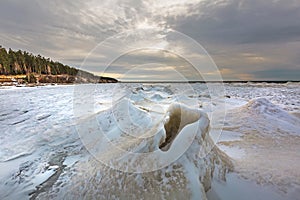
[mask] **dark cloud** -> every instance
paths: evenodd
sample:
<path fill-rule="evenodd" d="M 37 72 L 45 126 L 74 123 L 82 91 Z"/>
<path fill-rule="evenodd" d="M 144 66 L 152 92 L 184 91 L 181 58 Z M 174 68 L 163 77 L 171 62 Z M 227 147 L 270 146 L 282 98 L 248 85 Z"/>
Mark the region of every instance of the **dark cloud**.
<path fill-rule="evenodd" d="M 300 40 L 300 20 L 295 20 L 300 18 L 300 1 L 276 1 L 268 0 L 264 1 L 258 0 L 250 0 L 246 1 L 238 0 L 223 1 L 223 4 L 201 3 L 198 4 L 199 14 L 180 18 L 169 18 L 168 21 L 177 30 L 187 34 L 198 41 L 201 41 L 205 43 L 214 42 L 212 43 L 233 44 L 258 43 L 274 43 Z"/>
<path fill-rule="evenodd" d="M 299 71 L 300 67 L 298 56 L 300 52 L 300 21 L 295 19 L 300 19 L 300 1 L 276 1 L 268 0 L 264 1 L 254 0 L 228 0 L 218 3 L 205 1 L 197 4 L 198 13 L 190 16 L 178 18 L 169 17 L 168 22 L 175 29 L 188 35 L 196 40 L 206 48 L 220 69 L 231 69 L 233 73 L 247 75 L 253 79 L 288 79 L 299 80 L 299 76 L 297 77 L 294 72 Z M 283 73 L 278 73 L 278 71 L 286 71 Z M 225 74 L 225 78 L 229 76 Z"/>
<path fill-rule="evenodd" d="M 300 70 L 298 69 L 294 70 L 288 69 L 272 69 L 268 70 L 264 70 L 252 72 L 253 75 L 255 76 L 257 80 L 299 80 L 300 74 Z"/>
<path fill-rule="evenodd" d="M 300 67 L 299 61 L 300 45 L 300 19 L 300 2 L 296 0 L 203 0 L 177 1 L 169 0 L 161 1 L 157 0 L 149 1 L 125 0 L 106 1 L 90 0 L 85 1 L 77 0 L 55 0 L 49 1 L 27 0 L 0 0 L 0 44 L 7 48 L 22 49 L 60 61 L 72 66 L 80 67 L 85 58 L 94 47 L 106 38 L 124 31 L 153 27 L 164 32 L 171 28 L 186 34 L 204 46 L 218 65 L 225 78 L 238 79 L 247 77 L 253 79 L 292 79 L 299 80 L 298 72 Z M 147 54 L 129 55 L 120 62 L 115 64 L 114 73 L 123 69 L 127 70 L 135 64 L 152 63 L 160 63 L 166 66 L 185 66 L 187 72 L 190 65 L 172 57 L 165 57 L 161 55 Z M 114 54 L 119 51 L 118 45 L 107 47 L 107 55 Z M 92 71 L 97 71 L 94 64 L 102 65 L 96 57 L 89 60 L 93 62 L 88 69 Z M 178 41 L 178 46 L 182 45 Z"/>

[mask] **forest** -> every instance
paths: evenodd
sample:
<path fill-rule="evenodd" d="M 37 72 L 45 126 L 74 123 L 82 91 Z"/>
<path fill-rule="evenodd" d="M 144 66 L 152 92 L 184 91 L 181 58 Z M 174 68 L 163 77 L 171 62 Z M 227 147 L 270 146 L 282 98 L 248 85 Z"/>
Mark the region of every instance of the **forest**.
<path fill-rule="evenodd" d="M 19 50 L 14 52 L 10 47 L 8 50 L 0 45 L 0 75 L 6 76 L 17 75 L 26 75 L 27 79 L 35 82 L 37 79 L 41 82 L 58 82 L 65 83 L 78 82 L 90 82 L 94 83 L 111 82 L 117 82 L 117 80 L 112 78 L 106 77 L 95 76 L 94 74 L 65 65 L 59 62 L 55 62 L 49 58 L 46 58 L 40 55 L 35 56 L 31 53 L 24 51 Z M 63 77 L 60 75 L 65 75 Z"/>
<path fill-rule="evenodd" d="M 32 73 L 42 74 L 55 75 L 63 74 L 74 75 L 78 74 L 78 69 L 65 65 L 61 63 L 50 60 L 50 58 L 46 58 L 39 55 L 35 56 L 31 53 L 25 51 L 17 50 L 19 51 L 14 51 L 10 49 L 8 51 L 0 45 L 0 75 L 18 75 Z"/>

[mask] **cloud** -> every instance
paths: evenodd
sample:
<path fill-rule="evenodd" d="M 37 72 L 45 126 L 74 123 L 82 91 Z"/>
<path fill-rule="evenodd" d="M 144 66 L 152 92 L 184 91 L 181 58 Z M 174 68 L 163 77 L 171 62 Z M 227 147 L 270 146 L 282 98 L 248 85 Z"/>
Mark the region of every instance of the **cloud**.
<path fill-rule="evenodd" d="M 216 3 L 206 1 L 198 4 L 199 13 L 191 16 L 185 17 L 179 19 L 170 17 L 168 20 L 176 30 L 183 32 L 199 41 L 210 42 L 216 42 L 224 44 L 264 43 L 300 40 L 300 20 L 294 20 L 300 18 L 300 1 L 292 1 L 292 4 L 282 1 L 265 0 L 267 1 L 253 0 L 249 1 L 243 0 L 225 0 L 223 1 L 215 1 Z"/>
<path fill-rule="evenodd" d="M 251 74 L 257 78 L 255 79 L 262 80 L 267 80 L 265 79 L 272 80 L 299 80 L 300 74 L 300 70 L 298 69 L 294 70 L 286 69 L 272 69 L 268 70 L 264 70 L 256 71 Z M 281 78 L 278 78 L 279 77 Z"/>
<path fill-rule="evenodd" d="M 0 4 L 0 31 L 1 45 L 15 49 L 22 49 L 51 58 L 72 66 L 79 67 L 94 47 L 104 40 L 118 33 L 134 31 L 139 28 L 144 29 L 155 30 L 155 34 L 140 41 L 147 46 L 166 48 L 169 44 L 168 38 L 164 38 L 167 32 L 174 29 L 187 35 L 205 47 L 219 67 L 224 78 L 231 79 L 300 79 L 293 74 L 299 69 L 300 31 L 300 2 L 296 0 L 287 1 L 283 0 L 192 0 L 188 1 L 176 0 L 168 0 L 164 1 L 154 0 L 139 1 L 135 0 L 89 0 L 85 1 L 77 0 L 56 0 L 48 1 L 26 0 L 2 0 Z M 139 51 L 128 55 L 114 64 L 115 68 L 111 73 L 118 74 L 122 71 L 130 70 L 134 66 L 149 63 L 161 63 L 167 72 L 170 67 L 182 70 L 183 74 L 193 73 L 190 64 L 176 56 L 166 53 L 160 54 Z M 120 45 L 110 43 L 105 52 L 97 52 L 85 67 L 95 73 L 103 66 L 102 59 L 121 52 Z M 175 47 L 177 52 L 186 44 L 182 41 L 172 38 L 178 43 Z M 191 45 L 191 49 L 185 48 L 183 53 L 188 54 L 191 58 L 195 50 Z M 126 45 L 134 44 L 135 38 L 128 36 Z M 143 78 L 146 71 L 142 70 L 139 77 Z M 203 73 L 213 73 L 213 71 L 206 71 Z M 199 57 L 199 54 L 195 53 L 194 57 Z M 162 77 L 158 73 L 156 77 Z"/>

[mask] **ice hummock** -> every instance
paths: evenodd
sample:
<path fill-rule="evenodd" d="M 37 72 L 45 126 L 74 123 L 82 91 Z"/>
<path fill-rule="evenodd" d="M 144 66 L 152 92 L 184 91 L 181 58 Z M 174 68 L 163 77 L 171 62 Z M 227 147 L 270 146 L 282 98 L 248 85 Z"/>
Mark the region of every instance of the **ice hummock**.
<path fill-rule="evenodd" d="M 110 109 L 99 114 L 97 119 L 105 137 L 99 136 L 98 142 L 88 143 L 88 150 L 93 154 L 95 159 L 83 163 L 79 163 L 77 167 L 79 171 L 71 181 L 70 187 L 65 190 L 60 195 L 64 197 L 71 195 L 75 197 L 85 195 L 88 191 L 87 197 L 100 198 L 129 199 L 151 198 L 158 199 L 206 199 L 206 192 L 210 187 L 211 178 L 215 170 L 222 178 L 230 165 L 229 159 L 215 147 L 208 133 L 209 127 L 209 121 L 205 113 L 197 109 L 193 109 L 181 104 L 173 103 L 169 107 L 161 116 L 157 116 L 157 112 L 146 111 L 139 108 L 127 99 L 123 99 Z M 85 180 L 94 179 L 95 176 L 99 181 L 93 185 L 87 185 Z M 84 141 L 89 141 L 87 134 L 80 137 Z M 98 187 L 96 191 L 89 187 Z M 83 190 L 77 190 L 82 187 L 87 187 Z M 218 166 L 218 170 L 214 169 Z"/>
<path fill-rule="evenodd" d="M 268 134 L 266 133 L 275 134 L 300 135 L 300 132 L 297 131 L 300 126 L 300 121 L 298 118 L 284 110 L 279 106 L 274 104 L 265 98 L 258 98 L 251 100 L 245 105 L 235 110 L 236 116 L 245 116 L 253 118 L 248 120 L 249 124 L 253 128 L 257 127 L 261 125 L 268 127 L 262 134 Z"/>
<path fill-rule="evenodd" d="M 224 139 L 226 135 L 232 135 L 233 140 L 224 140 L 218 142 L 218 146 L 226 152 L 234 161 L 234 165 L 235 171 L 243 177 L 256 182 L 262 185 L 265 184 L 276 185 L 277 191 L 281 190 L 287 193 L 291 187 L 291 181 L 296 185 L 300 185 L 300 174 L 298 168 L 300 164 L 299 154 L 300 150 L 299 146 L 300 124 L 300 119 L 283 109 L 279 106 L 274 104 L 266 98 L 256 98 L 251 100 L 243 106 L 235 107 L 227 111 L 226 119 L 226 123 L 223 129 Z M 238 157 L 229 151 L 238 150 Z"/>
<path fill-rule="evenodd" d="M 293 123 L 296 123 L 297 119 L 293 118 L 295 117 L 291 115 L 278 106 L 274 104 L 265 98 L 256 98 L 258 99 L 253 99 L 248 102 L 242 109 L 247 109 L 257 113 L 260 114 L 272 116 L 275 118 L 279 118 L 282 119 L 287 120 Z"/>

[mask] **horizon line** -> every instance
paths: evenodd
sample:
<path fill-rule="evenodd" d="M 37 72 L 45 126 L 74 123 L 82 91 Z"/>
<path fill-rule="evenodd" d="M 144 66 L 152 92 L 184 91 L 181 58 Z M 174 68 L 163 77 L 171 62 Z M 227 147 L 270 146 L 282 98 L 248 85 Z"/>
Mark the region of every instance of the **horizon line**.
<path fill-rule="evenodd" d="M 118 80 L 119 83 L 218 83 L 222 82 L 226 83 L 230 83 L 234 82 L 239 83 L 246 83 L 250 82 L 255 83 L 264 83 L 262 82 L 271 83 L 281 83 L 296 82 L 300 82 L 300 80 L 233 80 L 215 81 L 141 81 L 124 81 Z"/>

